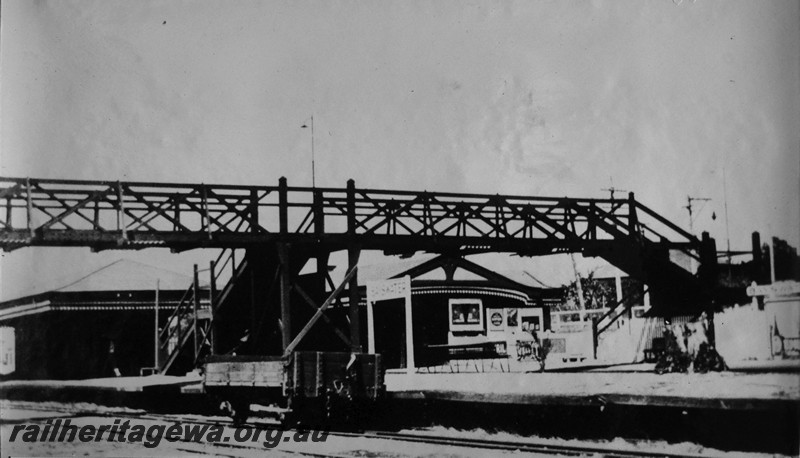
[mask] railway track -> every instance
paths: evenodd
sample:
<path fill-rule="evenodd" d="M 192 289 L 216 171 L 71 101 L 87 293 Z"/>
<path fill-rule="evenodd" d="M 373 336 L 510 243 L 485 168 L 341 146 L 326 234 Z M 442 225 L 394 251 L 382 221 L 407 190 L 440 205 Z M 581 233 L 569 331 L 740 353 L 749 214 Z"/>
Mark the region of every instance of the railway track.
<path fill-rule="evenodd" d="M 614 458 L 641 457 L 662 457 L 666 458 L 681 457 L 706 457 L 709 455 L 671 453 L 655 451 L 625 449 L 610 445 L 588 444 L 555 444 L 547 441 L 525 440 L 518 441 L 454 437 L 437 435 L 424 432 L 406 432 L 364 430 L 351 432 L 330 431 L 327 436 L 351 439 L 368 439 L 440 446 L 466 448 L 475 450 L 513 452 L 560 456 L 594 456 Z M 26 423 L 41 422 L 55 418 L 79 418 L 83 417 L 122 418 L 177 423 L 227 427 L 232 428 L 244 426 L 254 429 L 267 430 L 298 431 L 291 428 L 282 428 L 278 423 L 254 422 L 239 425 L 230 420 L 170 414 L 161 414 L 145 412 L 82 410 L 78 411 L 62 408 L 5 403 L 6 407 L 34 411 L 51 412 L 68 416 L 51 416 L 7 421 L 3 423 Z M 268 449 L 243 443 L 184 441 L 187 447 L 178 448 L 183 451 L 197 453 L 209 453 L 200 448 L 196 449 L 187 446 L 190 444 L 211 445 L 232 451 L 230 455 L 214 452 L 218 456 L 239 456 L 233 451 L 246 449 L 263 451 Z M 323 453 L 297 450 L 283 450 L 299 456 L 322 457 L 346 457 L 353 458 L 352 454 Z"/>
<path fill-rule="evenodd" d="M 521 441 L 503 441 L 487 439 L 480 439 L 458 438 L 432 435 L 424 433 L 403 433 L 372 431 L 367 431 L 360 433 L 354 433 L 351 437 L 359 437 L 448 446 L 490 450 L 545 454 L 561 456 L 600 456 L 616 458 L 629 457 L 695 457 L 700 455 L 688 455 L 628 450 L 611 447 L 593 446 L 561 445 L 543 442 Z"/>

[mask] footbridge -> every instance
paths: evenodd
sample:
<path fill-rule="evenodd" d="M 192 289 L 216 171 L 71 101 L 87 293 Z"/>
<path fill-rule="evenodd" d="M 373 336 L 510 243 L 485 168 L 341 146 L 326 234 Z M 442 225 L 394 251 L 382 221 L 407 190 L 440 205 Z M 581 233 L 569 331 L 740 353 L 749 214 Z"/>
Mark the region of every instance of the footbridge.
<path fill-rule="evenodd" d="M 289 187 L 283 178 L 277 186 L 252 186 L 0 178 L 0 248 L 7 251 L 26 246 L 86 246 L 96 250 L 162 247 L 173 249 L 249 247 L 270 242 L 313 243 L 340 250 L 355 242 L 364 248 L 399 253 L 419 251 L 472 253 L 487 252 L 507 252 L 522 255 L 538 255 L 561 251 L 586 252 L 621 243 L 632 249 L 647 245 L 680 252 L 702 264 L 703 242 L 636 200 L 631 192 L 627 199 L 588 199 L 357 189 L 352 179 L 345 188 Z"/>
<path fill-rule="evenodd" d="M 284 350 L 296 339 L 291 327 L 290 298 L 312 304 L 312 313 L 334 285 L 328 274 L 328 257 L 333 251 L 347 250 L 350 270 L 348 277 L 350 303 L 358 303 L 358 281 L 355 269 L 361 250 L 380 250 L 388 254 L 407 255 L 420 251 L 459 256 L 496 251 L 530 257 L 566 251 L 600 257 L 648 285 L 654 310 L 666 313 L 698 312 L 712 301 L 717 258 L 714 240 L 706 235 L 699 239 L 636 200 L 632 192 L 624 199 L 567 198 L 387 190 L 357 188 L 351 179 L 344 188 L 291 187 L 283 177 L 276 186 L 265 186 L 62 180 L 26 178 L 0 178 L 0 249 L 8 251 L 30 246 L 79 246 L 95 250 L 161 248 L 179 251 L 200 248 L 245 249 L 246 255 L 229 263 L 233 272 L 230 284 L 217 292 L 230 302 L 235 295 L 266 298 L 274 295 L 280 304 L 278 333 Z M 316 259 L 318 278 L 314 284 L 301 286 L 296 276 L 309 259 Z M 352 307 L 350 319 L 351 334 L 348 344 L 358 349 L 358 307 Z M 235 283 L 250 275 L 250 292 L 236 292 Z M 258 321 L 260 311 L 239 311 Z"/>

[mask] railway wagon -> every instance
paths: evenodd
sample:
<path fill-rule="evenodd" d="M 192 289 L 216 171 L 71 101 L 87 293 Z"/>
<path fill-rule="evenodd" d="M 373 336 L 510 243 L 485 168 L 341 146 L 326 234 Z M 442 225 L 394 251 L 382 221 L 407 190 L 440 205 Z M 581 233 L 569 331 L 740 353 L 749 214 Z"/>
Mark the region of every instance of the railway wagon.
<path fill-rule="evenodd" d="M 267 411 L 274 414 L 283 421 L 352 421 L 355 413 L 369 411 L 369 405 L 381 397 L 385 390 L 381 358 L 378 354 L 340 352 L 298 351 L 286 357 L 276 356 L 237 356 L 225 355 L 209 356 L 204 363 L 204 387 L 206 392 L 220 402 L 220 408 L 238 421 L 244 421 L 251 413 L 250 408 L 252 404 L 268 407 Z"/>

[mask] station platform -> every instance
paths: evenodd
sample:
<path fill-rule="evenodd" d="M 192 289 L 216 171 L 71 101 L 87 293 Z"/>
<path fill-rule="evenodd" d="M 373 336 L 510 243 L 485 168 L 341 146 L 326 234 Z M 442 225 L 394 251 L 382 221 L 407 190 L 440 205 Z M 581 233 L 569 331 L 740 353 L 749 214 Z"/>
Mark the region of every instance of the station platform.
<path fill-rule="evenodd" d="M 617 405 L 736 410 L 769 410 L 788 407 L 800 408 L 800 373 L 736 373 L 728 372 L 697 374 L 662 374 L 635 372 L 609 372 L 605 371 L 558 373 L 465 373 L 409 374 L 391 369 L 385 376 L 387 394 L 394 399 L 410 399 L 522 405 Z"/>
<path fill-rule="evenodd" d="M 401 370 L 388 370 L 385 376 L 387 398 L 397 400 L 429 400 L 501 405 L 598 406 L 612 405 L 734 410 L 749 410 L 800 409 L 800 373 L 753 373 L 731 372 L 696 374 L 658 374 L 639 371 L 638 366 L 581 372 L 509 373 L 422 373 L 408 374 Z M 188 398 L 198 402 L 205 398 L 201 374 L 191 373 L 184 376 L 153 375 L 140 377 L 123 377 L 82 380 L 25 380 L 0 382 L 0 398 L 35 401 L 55 400 L 88 401 L 117 405 L 142 406 L 155 402 L 159 404 L 185 402 Z"/>
<path fill-rule="evenodd" d="M 184 376 L 176 376 L 157 375 L 125 377 L 115 377 L 79 380 L 19 380 L 0 382 L 0 393 L 17 389 L 28 388 L 53 389 L 57 390 L 88 389 L 96 391 L 142 392 L 165 387 L 180 387 L 200 382 L 202 378 L 199 374 L 191 373 Z"/>
<path fill-rule="evenodd" d="M 81 380 L 16 380 L 0 382 L 0 399 L 38 401 L 93 402 L 106 405 L 148 408 L 154 405 L 166 407 L 182 401 L 181 391 L 183 387 L 200 385 L 202 378 L 198 373 L 190 373 L 183 376 L 150 375 L 144 376 L 100 378 Z"/>

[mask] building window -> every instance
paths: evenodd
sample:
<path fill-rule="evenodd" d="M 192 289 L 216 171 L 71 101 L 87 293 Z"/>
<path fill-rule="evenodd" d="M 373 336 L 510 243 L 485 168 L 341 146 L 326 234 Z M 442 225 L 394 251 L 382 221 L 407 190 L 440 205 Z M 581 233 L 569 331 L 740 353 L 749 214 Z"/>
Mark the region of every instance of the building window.
<path fill-rule="evenodd" d="M 478 299 L 452 299 L 449 301 L 450 315 L 450 327 L 452 331 L 478 331 L 483 330 L 483 317 L 482 302 Z"/>
<path fill-rule="evenodd" d="M 530 332 L 531 331 L 540 331 L 540 317 L 536 316 L 526 316 L 522 318 L 522 330 Z"/>

